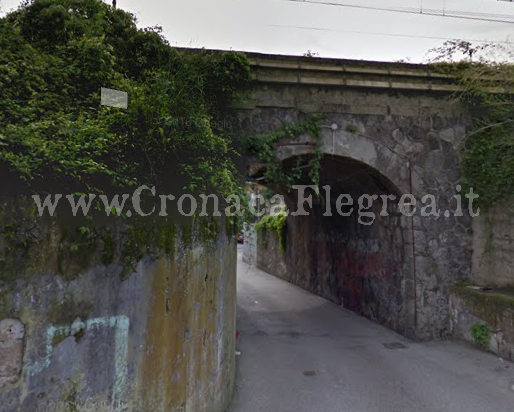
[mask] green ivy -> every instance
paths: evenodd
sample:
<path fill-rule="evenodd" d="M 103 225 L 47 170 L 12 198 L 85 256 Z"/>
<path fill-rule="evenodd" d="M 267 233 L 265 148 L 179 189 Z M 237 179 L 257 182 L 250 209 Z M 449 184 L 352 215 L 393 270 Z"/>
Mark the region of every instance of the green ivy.
<path fill-rule="evenodd" d="M 273 214 L 269 214 L 263 217 L 255 226 L 256 230 L 261 231 L 265 231 L 265 230 L 276 233 L 278 237 L 279 241 L 279 249 L 280 253 L 285 253 L 286 247 L 286 236 L 287 214 L 286 208 L 284 205 L 279 212 Z"/>
<path fill-rule="evenodd" d="M 487 208 L 500 201 L 507 198 L 514 193 L 514 124 L 511 120 L 514 115 L 514 105 L 512 113 L 503 115 L 496 113 L 474 118 L 474 127 L 463 151 L 462 169 L 464 176 L 464 184 L 466 192 L 472 187 L 479 195 L 478 204 Z"/>
<path fill-rule="evenodd" d="M 234 161 L 237 156 L 233 143 L 237 125 L 228 108 L 228 103 L 243 93 L 250 80 L 249 62 L 244 55 L 232 52 L 222 53 L 180 51 L 171 47 L 163 36 L 159 27 L 140 29 L 133 15 L 97 0 L 39 0 L 26 2 L 17 10 L 0 19 L 0 141 L 0 173 L 9 173 L 21 179 L 26 191 L 69 193 L 80 191 L 84 193 L 113 191 L 132 186 L 145 184 L 173 194 L 184 189 L 191 191 L 208 191 L 224 195 L 236 192 L 240 184 Z M 124 110 L 100 105 L 100 91 L 102 87 L 126 91 L 129 97 L 128 109 Z"/>
<path fill-rule="evenodd" d="M 249 155 L 258 158 L 265 166 L 263 177 L 267 184 L 282 188 L 289 191 L 302 175 L 302 169 L 305 165 L 309 170 L 309 177 L 314 185 L 319 185 L 321 162 L 323 155 L 321 148 L 322 141 L 320 120 L 326 117 L 321 114 L 315 114 L 302 121 L 295 125 L 285 124 L 279 129 L 274 132 L 269 134 L 253 136 L 248 139 L 248 151 Z M 299 157 L 291 168 L 286 168 L 283 163 L 278 157 L 277 150 L 277 144 L 281 141 L 289 141 L 294 142 L 304 135 L 309 135 L 314 141 L 313 153 L 308 160 L 307 165 L 302 164 L 304 160 Z"/>
<path fill-rule="evenodd" d="M 464 192 L 468 192 L 471 188 L 480 196 L 475 203 L 486 210 L 496 203 L 506 199 L 514 193 L 514 101 L 512 91 L 514 87 L 514 65 L 508 64 L 482 61 L 477 63 L 466 62 L 448 63 L 439 63 L 431 66 L 435 71 L 453 76 L 463 92 L 459 93 L 460 101 L 465 105 L 472 117 L 473 124 L 469 131 L 462 148 L 462 168 Z"/>

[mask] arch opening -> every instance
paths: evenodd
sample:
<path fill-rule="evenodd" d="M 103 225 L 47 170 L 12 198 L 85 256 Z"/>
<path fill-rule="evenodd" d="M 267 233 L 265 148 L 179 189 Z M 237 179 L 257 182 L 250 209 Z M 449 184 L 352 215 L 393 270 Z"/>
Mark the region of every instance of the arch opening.
<path fill-rule="evenodd" d="M 412 261 L 412 245 L 411 218 L 399 213 L 398 202 L 402 194 L 397 186 L 376 169 L 362 162 L 346 157 L 325 154 L 321 161 L 320 182 L 320 196 L 315 196 L 313 191 L 306 191 L 305 195 L 314 194 L 312 208 L 305 202 L 303 208 L 308 212 L 308 216 L 288 216 L 285 253 L 277 256 L 276 245 L 271 241 L 261 242 L 258 265 L 265 270 L 326 298 L 343 307 L 382 324 L 407 336 L 415 336 L 415 285 Z M 283 195 L 290 212 L 298 210 L 298 191 L 288 191 L 276 187 L 272 188 Z M 311 185 L 312 181 L 308 174 L 310 168 L 304 167 L 296 185 Z M 295 164 L 299 157 L 290 157 L 283 161 L 285 169 Z M 344 203 L 348 203 L 348 195 L 354 204 L 344 206 L 337 201 L 343 196 Z M 307 166 L 309 157 L 304 155 L 299 161 Z M 368 196 L 377 196 L 370 205 Z"/>

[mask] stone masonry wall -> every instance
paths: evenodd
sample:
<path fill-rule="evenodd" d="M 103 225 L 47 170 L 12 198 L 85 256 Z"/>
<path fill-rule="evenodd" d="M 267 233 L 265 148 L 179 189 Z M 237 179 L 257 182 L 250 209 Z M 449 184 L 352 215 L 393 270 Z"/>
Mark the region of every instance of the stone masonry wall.
<path fill-rule="evenodd" d="M 485 286 L 503 287 L 514 286 L 514 213 L 508 204 L 494 206 L 491 210 L 483 213 L 478 217 L 473 219 L 473 249 L 472 270 L 470 280 L 478 284 Z"/>
<path fill-rule="evenodd" d="M 223 412 L 229 403 L 234 382 L 235 344 L 235 272 L 236 252 L 235 241 L 225 230 L 223 222 L 217 222 L 218 233 L 208 241 L 202 240 L 200 224 L 179 229 L 168 228 L 166 237 L 161 230 L 155 237 L 165 241 L 165 255 L 145 248 L 141 257 L 131 262 L 122 259 L 125 248 L 134 246 L 126 233 L 117 232 L 112 238 L 104 237 L 92 246 L 77 246 L 84 252 L 92 248 L 81 268 L 76 266 L 75 247 L 71 255 L 63 234 L 69 229 L 53 221 L 39 221 L 29 210 L 20 215 L 21 206 L 3 204 L 0 237 L 0 391 L 0 412 L 44 411 L 49 412 Z M 14 220 L 12 214 L 9 210 L 17 212 Z"/>
<path fill-rule="evenodd" d="M 511 295 L 507 295 L 499 293 L 487 293 L 471 289 L 465 286 L 455 286 L 451 294 L 450 317 L 453 336 L 460 339 L 476 344 L 475 340 L 472 333 L 472 327 L 478 324 L 486 326 L 489 332 L 489 340 L 484 344 L 483 348 L 505 359 L 514 361 L 514 297 Z"/>
<path fill-rule="evenodd" d="M 286 255 L 279 252 L 279 240 L 276 233 L 265 230 L 258 232 L 258 239 L 255 246 L 256 250 L 256 258 L 255 265 L 260 269 L 268 273 L 285 280 L 294 283 L 293 278 L 293 273 L 289 272 L 287 264 Z"/>
<path fill-rule="evenodd" d="M 409 262 L 411 274 L 403 273 L 414 282 L 404 288 L 415 291 L 415 302 L 408 303 L 414 324 L 416 339 L 427 339 L 443 337 L 451 333 L 448 317 L 450 286 L 455 282 L 467 279 L 471 271 L 471 220 L 466 209 L 463 217 L 454 216 L 456 205 L 454 198 L 461 177 L 459 171 L 461 146 L 470 120 L 458 105 L 446 96 L 428 92 L 412 92 L 317 86 L 274 84 L 255 84 L 252 100 L 239 110 L 244 129 L 251 135 L 269 133 L 280 128 L 283 123 L 297 124 L 301 118 L 300 111 L 324 114 L 322 134 L 322 151 L 325 156 L 351 159 L 364 163 L 389 180 L 403 194 L 412 193 L 419 203 L 425 194 L 434 195 L 441 215 L 437 217 L 420 217 L 420 206 L 413 218 L 409 237 L 404 236 L 403 255 Z M 300 144 L 309 139 L 307 135 L 298 142 L 281 142 L 279 157 L 285 160 L 312 153 L 312 147 Z M 301 246 L 296 264 L 304 268 L 310 267 L 305 261 L 312 250 Z M 352 181 L 351 169 L 344 173 L 331 170 L 330 180 Z M 308 283 L 312 273 L 310 269 L 292 276 L 304 277 L 303 283 Z M 253 170 L 257 170 L 259 160 L 253 159 Z M 338 126 L 336 131 L 329 130 L 332 123 Z"/>
<path fill-rule="evenodd" d="M 279 254 L 277 237 L 274 233 L 266 232 L 259 236 L 257 259 L 257 266 L 261 269 L 328 299 L 339 305 L 387 326 L 410 337 L 414 335 L 412 312 L 414 302 L 412 278 L 408 278 L 409 272 L 405 270 L 406 262 L 403 246 L 403 231 L 400 220 L 394 217 L 378 219 L 372 226 L 359 225 L 353 218 L 334 217 L 330 218 L 322 217 L 320 211 L 314 210 L 314 217 L 288 217 L 286 254 Z"/>

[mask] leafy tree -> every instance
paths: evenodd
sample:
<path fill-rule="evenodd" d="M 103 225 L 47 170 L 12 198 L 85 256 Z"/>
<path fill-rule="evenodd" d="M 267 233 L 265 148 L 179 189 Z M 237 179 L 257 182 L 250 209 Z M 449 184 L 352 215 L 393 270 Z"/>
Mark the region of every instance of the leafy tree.
<path fill-rule="evenodd" d="M 494 47 L 494 43 L 483 43 L 476 45 L 468 41 L 462 40 L 448 40 L 441 46 L 430 50 L 428 53 L 434 55 L 428 60 L 434 62 L 452 62 L 463 59 L 471 61 L 479 55 L 479 56 L 484 52 Z"/>
<path fill-rule="evenodd" d="M 31 190 L 104 191 L 140 184 L 155 185 L 165 190 L 211 190 L 226 194 L 237 189 L 237 171 L 234 165 L 235 152 L 233 142 L 235 130 L 218 124 L 232 124 L 227 104 L 244 90 L 249 79 L 249 66 L 245 56 L 235 53 L 184 52 L 171 48 L 158 27 L 139 29 L 133 15 L 97 0 L 38 0 L 25 2 L 18 10 L 0 18 L 0 173 L 15 175 Z M 129 96 L 128 110 L 100 106 L 100 87 L 126 91 Z"/>

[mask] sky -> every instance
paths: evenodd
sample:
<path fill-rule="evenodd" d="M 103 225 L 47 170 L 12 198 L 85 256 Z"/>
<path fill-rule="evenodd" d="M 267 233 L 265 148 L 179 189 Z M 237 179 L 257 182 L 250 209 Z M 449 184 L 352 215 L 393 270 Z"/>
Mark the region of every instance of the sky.
<path fill-rule="evenodd" d="M 335 6 L 298 1 L 267 0 L 117 0 L 118 7 L 134 13 L 141 27 L 161 25 L 167 39 L 173 46 L 260 52 L 273 54 L 302 55 L 309 51 L 323 57 L 329 57 L 383 61 L 396 61 L 401 60 L 420 62 L 424 60 L 429 49 L 440 46 L 447 39 L 459 39 L 504 42 L 508 40 L 514 41 L 514 2 L 491 0 L 308 0 L 316 2 L 326 2 L 365 6 L 417 8 L 424 11 L 471 12 L 511 16 L 512 23 L 503 23 L 460 19 L 422 14 L 411 14 Z M 18 6 L 20 0 L 0 0 L 0 7 L 4 12 Z"/>

